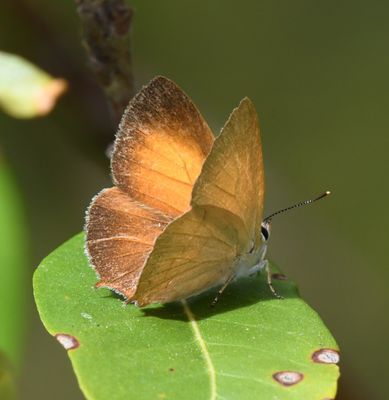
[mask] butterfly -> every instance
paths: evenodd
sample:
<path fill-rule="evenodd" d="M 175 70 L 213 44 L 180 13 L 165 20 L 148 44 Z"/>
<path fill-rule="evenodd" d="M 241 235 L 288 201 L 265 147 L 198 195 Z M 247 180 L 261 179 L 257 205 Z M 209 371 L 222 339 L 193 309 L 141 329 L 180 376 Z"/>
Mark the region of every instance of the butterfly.
<path fill-rule="evenodd" d="M 263 219 L 265 182 L 261 140 L 257 113 L 251 100 L 245 97 L 233 111 L 216 139 L 204 119 L 187 95 L 171 80 L 161 76 L 155 78 L 132 99 L 122 118 L 114 145 L 111 161 L 111 167 L 114 186 L 103 190 L 91 200 L 86 219 L 86 253 L 99 278 L 96 287 L 106 287 L 122 295 L 128 301 L 142 307 L 154 303 L 166 303 L 188 298 L 216 286 L 220 287 L 219 294 L 236 278 L 266 269 L 270 289 L 277 296 L 272 284 L 269 266 L 265 258 L 271 218 Z"/>

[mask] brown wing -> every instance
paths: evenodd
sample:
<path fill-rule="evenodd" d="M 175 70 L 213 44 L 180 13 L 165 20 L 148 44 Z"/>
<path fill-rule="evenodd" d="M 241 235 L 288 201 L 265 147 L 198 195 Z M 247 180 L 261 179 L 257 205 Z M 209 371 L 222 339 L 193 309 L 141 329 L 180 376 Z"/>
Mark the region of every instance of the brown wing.
<path fill-rule="evenodd" d="M 139 92 L 131 102 L 123 117 L 116 140 L 112 160 L 112 168 L 114 183 L 135 200 L 153 207 L 168 215 L 176 217 L 189 209 L 192 187 L 200 172 L 205 158 L 212 146 L 213 136 L 208 126 L 192 102 L 180 88 L 171 81 L 163 77 L 157 77 Z"/>
<path fill-rule="evenodd" d="M 258 123 L 258 118 L 253 103 L 246 97 L 232 113 L 222 131 L 215 141 L 212 149 L 204 165 L 200 175 L 194 187 L 192 197 L 192 205 L 212 205 L 227 210 L 241 219 L 245 226 L 248 236 L 258 244 L 260 227 L 262 219 L 264 196 L 264 173 L 261 142 Z"/>
<path fill-rule="evenodd" d="M 108 287 L 122 294 L 127 298 L 131 298 L 137 286 L 140 274 L 146 259 L 153 248 L 156 239 L 171 219 L 158 211 L 135 201 L 118 188 L 110 188 L 102 191 L 93 199 L 89 209 L 86 226 L 86 249 L 91 262 L 100 278 L 100 280 L 95 287 Z"/>
<path fill-rule="evenodd" d="M 240 236 L 244 230 L 240 220 L 228 211 L 213 207 L 195 207 L 188 212 L 171 223 L 159 237 L 151 254 L 142 272 L 135 295 L 131 300 L 136 302 L 138 306 L 144 306 L 156 302 L 165 303 L 189 297 L 216 285 L 224 283 L 234 270 L 236 257 L 241 252 L 240 243 L 248 241 Z"/>

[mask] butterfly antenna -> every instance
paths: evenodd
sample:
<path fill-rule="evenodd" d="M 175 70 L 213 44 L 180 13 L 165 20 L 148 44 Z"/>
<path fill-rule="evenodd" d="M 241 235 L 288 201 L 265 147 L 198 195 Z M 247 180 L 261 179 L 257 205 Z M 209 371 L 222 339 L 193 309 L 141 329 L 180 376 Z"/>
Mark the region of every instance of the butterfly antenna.
<path fill-rule="evenodd" d="M 264 222 L 268 222 L 269 223 L 274 216 L 283 213 L 292 209 L 307 205 L 317 201 L 327 196 L 332 193 L 330 191 L 326 191 L 315 198 L 307 200 L 304 201 L 291 206 L 280 210 L 270 215 L 264 219 Z"/>

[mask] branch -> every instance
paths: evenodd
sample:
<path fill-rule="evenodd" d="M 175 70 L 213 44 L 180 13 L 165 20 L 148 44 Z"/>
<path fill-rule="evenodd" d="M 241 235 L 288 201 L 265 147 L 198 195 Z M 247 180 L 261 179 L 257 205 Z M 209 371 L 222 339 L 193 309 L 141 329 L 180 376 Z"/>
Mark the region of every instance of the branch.
<path fill-rule="evenodd" d="M 83 29 L 83 42 L 89 57 L 89 64 L 97 79 L 104 91 L 110 106 L 115 125 L 118 123 L 129 101 L 134 96 L 134 81 L 130 48 L 130 31 L 133 12 L 122 0 L 76 0 L 78 12 Z"/>

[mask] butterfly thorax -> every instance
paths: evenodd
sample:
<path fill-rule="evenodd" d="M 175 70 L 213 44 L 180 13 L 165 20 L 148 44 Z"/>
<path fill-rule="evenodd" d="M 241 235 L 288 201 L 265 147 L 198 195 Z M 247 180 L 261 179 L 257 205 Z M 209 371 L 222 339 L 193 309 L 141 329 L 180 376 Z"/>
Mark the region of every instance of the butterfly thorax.
<path fill-rule="evenodd" d="M 239 256 L 237 260 L 236 267 L 236 276 L 238 277 L 243 276 L 247 276 L 259 271 L 263 268 L 265 264 L 264 262 L 266 254 L 267 248 L 267 242 L 261 242 L 258 247 L 254 247 L 253 249 L 250 249 Z"/>

